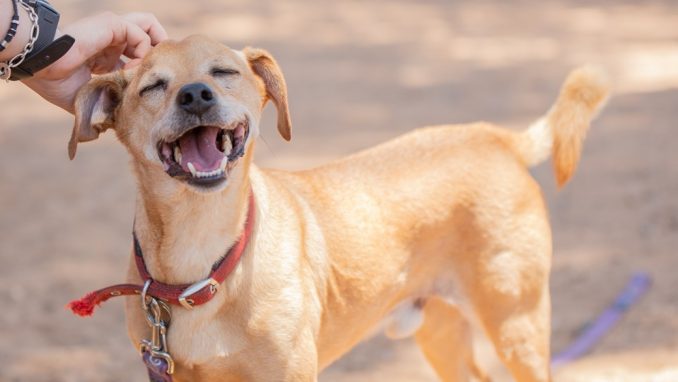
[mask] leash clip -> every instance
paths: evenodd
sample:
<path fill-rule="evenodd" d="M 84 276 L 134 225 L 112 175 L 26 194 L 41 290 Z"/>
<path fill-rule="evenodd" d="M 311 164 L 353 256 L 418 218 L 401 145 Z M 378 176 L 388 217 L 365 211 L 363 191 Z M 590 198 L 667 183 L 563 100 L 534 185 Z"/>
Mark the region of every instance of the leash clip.
<path fill-rule="evenodd" d="M 171 318 L 171 314 L 169 306 L 163 301 L 151 296 L 146 295 L 152 280 L 148 279 L 145 283 L 141 293 L 141 297 L 142 307 L 145 313 L 147 322 L 151 328 L 151 339 L 145 339 L 140 342 L 139 349 L 149 370 L 149 373 L 161 370 L 170 375 L 174 373 L 174 362 L 169 352 L 167 341 L 167 332 Z"/>

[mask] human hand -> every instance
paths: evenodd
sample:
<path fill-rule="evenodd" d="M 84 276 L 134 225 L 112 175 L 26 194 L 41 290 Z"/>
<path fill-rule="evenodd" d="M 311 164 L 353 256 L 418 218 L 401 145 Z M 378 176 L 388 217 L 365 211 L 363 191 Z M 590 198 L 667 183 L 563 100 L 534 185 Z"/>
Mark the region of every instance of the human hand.
<path fill-rule="evenodd" d="M 74 113 L 74 98 L 80 87 L 89 81 L 93 74 L 103 74 L 117 69 L 134 67 L 148 53 L 153 46 L 166 39 L 168 35 L 153 14 L 146 13 L 132 13 L 121 16 L 107 12 L 98 15 L 82 19 L 64 28 L 61 33 L 70 35 L 76 39 L 71 49 L 59 60 L 22 82 L 45 99 L 67 111 Z M 131 60 L 125 64 L 121 59 L 123 55 Z"/>

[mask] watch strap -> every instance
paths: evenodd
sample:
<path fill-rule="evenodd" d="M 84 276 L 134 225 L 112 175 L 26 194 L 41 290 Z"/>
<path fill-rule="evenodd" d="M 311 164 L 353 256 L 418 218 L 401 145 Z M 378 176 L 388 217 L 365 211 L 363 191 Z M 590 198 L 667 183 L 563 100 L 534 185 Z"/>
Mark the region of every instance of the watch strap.
<path fill-rule="evenodd" d="M 32 76 L 39 71 L 45 68 L 58 60 L 68 52 L 76 40 L 69 35 L 63 35 L 41 50 L 36 51 L 29 55 L 21 65 L 12 69 L 10 80 L 14 81 L 24 79 Z"/>

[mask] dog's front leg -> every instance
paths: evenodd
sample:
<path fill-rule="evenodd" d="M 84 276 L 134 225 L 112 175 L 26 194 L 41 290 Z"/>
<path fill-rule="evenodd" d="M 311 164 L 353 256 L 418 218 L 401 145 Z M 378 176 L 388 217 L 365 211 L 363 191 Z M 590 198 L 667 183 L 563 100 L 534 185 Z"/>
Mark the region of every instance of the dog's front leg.
<path fill-rule="evenodd" d="M 313 331 L 309 328 L 298 333 L 293 342 L 285 341 L 275 341 L 264 346 L 256 348 L 256 356 L 249 362 L 252 381 L 308 382 L 316 382 L 318 379 L 318 361 L 317 350 Z"/>

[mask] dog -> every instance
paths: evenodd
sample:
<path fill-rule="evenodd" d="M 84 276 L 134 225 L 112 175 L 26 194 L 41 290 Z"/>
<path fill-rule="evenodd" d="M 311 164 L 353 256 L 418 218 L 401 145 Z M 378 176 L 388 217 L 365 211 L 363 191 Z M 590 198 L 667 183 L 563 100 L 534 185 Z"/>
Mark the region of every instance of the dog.
<path fill-rule="evenodd" d="M 517 132 L 484 123 L 424 127 L 373 148 L 317 168 L 296 172 L 261 169 L 251 163 L 263 108 L 269 100 L 277 109 L 277 130 L 286 141 L 292 137 L 286 83 L 276 60 L 263 49 L 233 50 L 205 37 L 193 36 L 184 40 L 159 43 L 138 67 L 92 78 L 76 95 L 76 118 L 68 150 L 72 160 L 79 142 L 91 141 L 110 128 L 132 156 L 131 167 L 137 181 L 137 203 L 134 230 L 147 268 L 154 280 L 168 284 L 189 284 L 205 279 L 211 268 L 240 237 L 249 211 L 254 215 L 252 233 L 240 261 L 209 302 L 191 309 L 173 306 L 167 342 L 175 363 L 174 378 L 178 381 L 316 381 L 320 372 L 383 323 L 390 338 L 413 336 L 441 381 L 485 380 L 487 376 L 473 356 L 471 325 L 478 325 L 494 347 L 499 358 L 516 381 L 549 381 L 551 232 L 541 189 L 527 170 L 552 156 L 557 183 L 563 186 L 576 170 L 585 133 L 609 94 L 603 75 L 587 67 L 570 73 L 554 106 L 526 130 Z M 151 335 L 138 297 L 129 297 L 125 306 L 130 339 L 136 344 Z M 132 258 L 128 274 L 129 283 L 143 283 Z M 256 201 L 254 211 L 250 211 L 250 196 Z"/>

